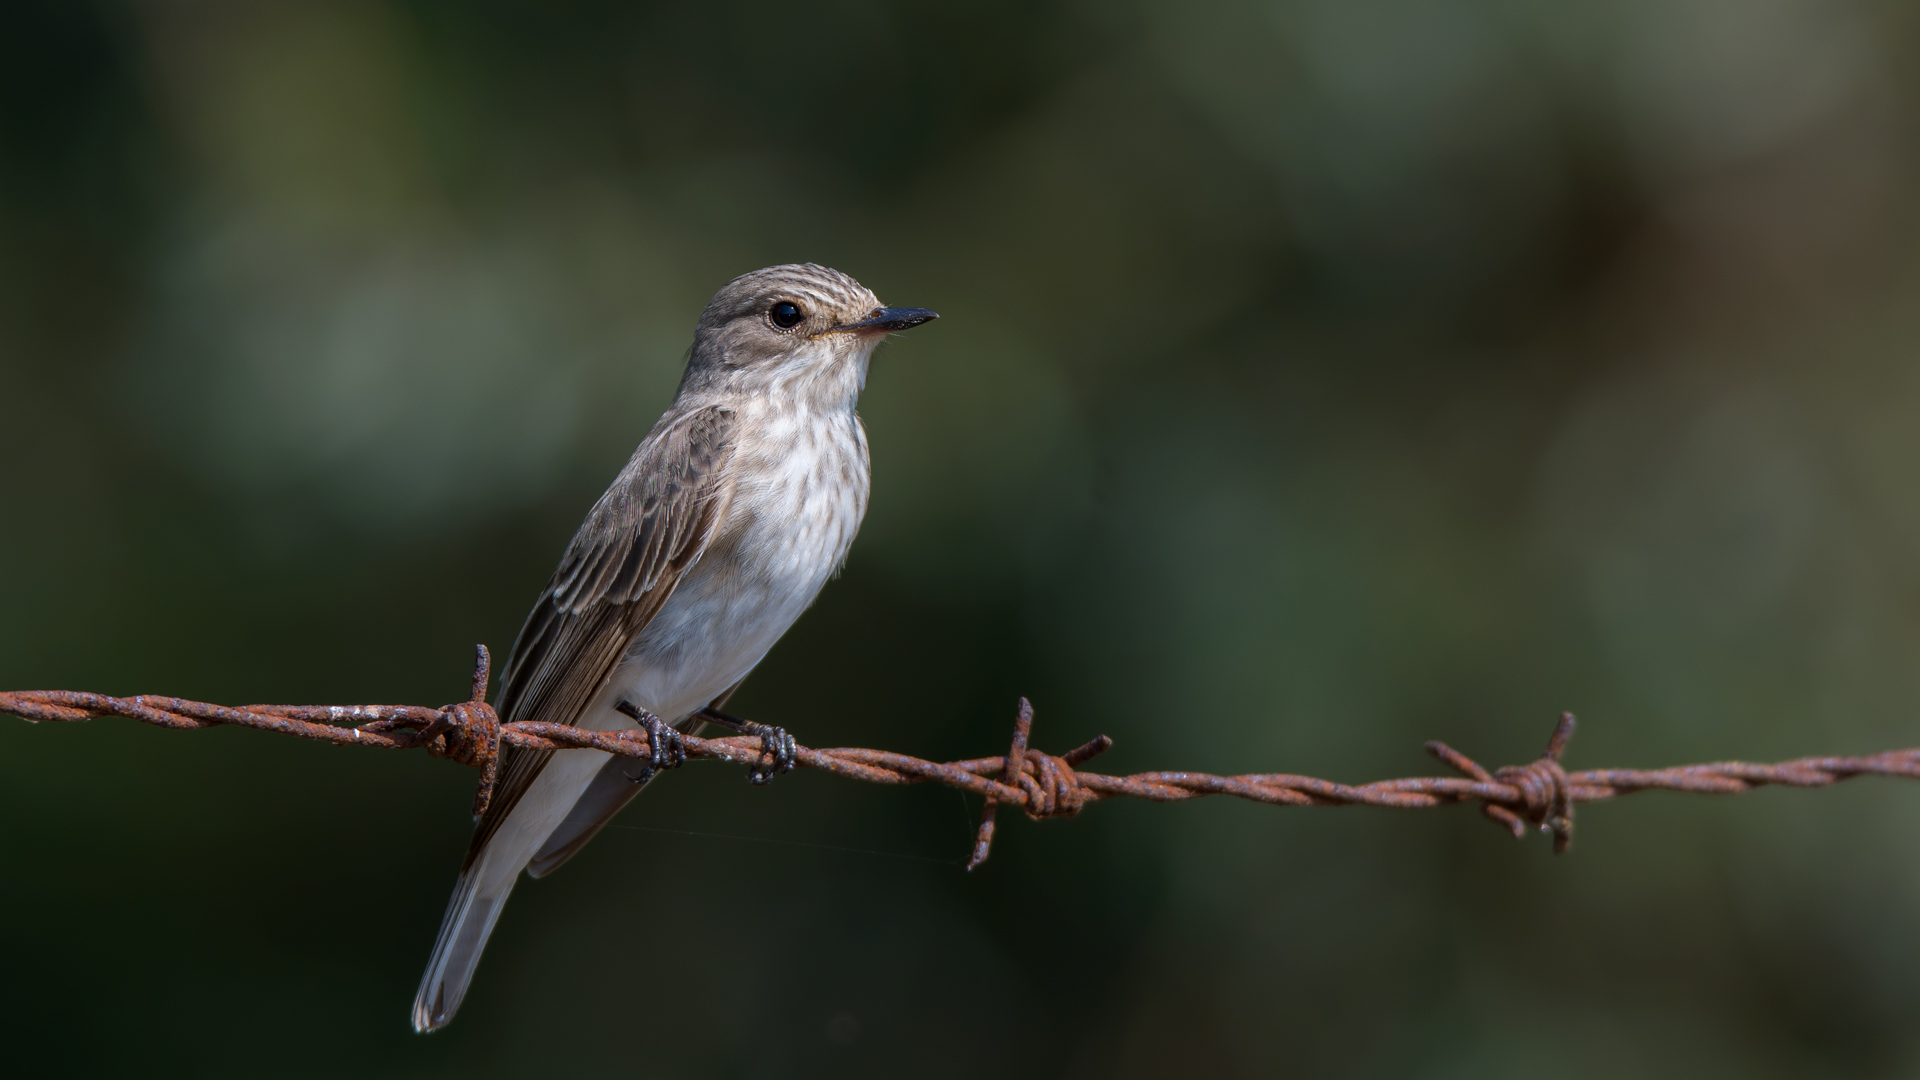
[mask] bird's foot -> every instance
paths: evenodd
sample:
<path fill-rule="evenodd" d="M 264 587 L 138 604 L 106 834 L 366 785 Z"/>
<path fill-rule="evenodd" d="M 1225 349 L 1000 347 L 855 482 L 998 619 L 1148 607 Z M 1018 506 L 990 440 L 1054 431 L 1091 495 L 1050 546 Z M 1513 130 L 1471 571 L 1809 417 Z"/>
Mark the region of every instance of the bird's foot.
<path fill-rule="evenodd" d="M 761 724 L 732 716 L 709 706 L 696 715 L 704 721 L 717 724 L 735 733 L 759 738 L 762 746 L 761 752 L 748 770 L 748 780 L 755 785 L 764 785 L 774 777 L 792 771 L 797 757 L 797 744 L 791 735 L 781 728 Z"/>
<path fill-rule="evenodd" d="M 676 768 L 687 760 L 685 747 L 679 732 L 655 715 L 623 699 L 615 705 L 615 710 L 633 719 L 647 732 L 650 752 L 641 776 L 628 778 L 637 783 L 645 783 L 658 770 Z"/>
<path fill-rule="evenodd" d="M 797 751 L 796 741 L 785 729 L 748 721 L 741 724 L 741 734 L 759 737 L 762 747 L 760 755 L 748 770 L 749 782 L 756 785 L 766 785 L 773 777 L 787 773 L 794 767 Z"/>

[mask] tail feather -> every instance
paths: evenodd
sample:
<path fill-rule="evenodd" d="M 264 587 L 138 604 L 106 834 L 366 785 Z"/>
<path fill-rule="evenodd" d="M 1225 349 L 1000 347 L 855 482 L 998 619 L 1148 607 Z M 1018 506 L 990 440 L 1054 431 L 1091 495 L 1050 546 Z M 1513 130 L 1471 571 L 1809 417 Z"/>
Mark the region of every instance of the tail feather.
<path fill-rule="evenodd" d="M 482 881 L 486 868 L 484 859 L 461 874 L 444 919 L 431 958 L 413 1003 L 412 1020 L 414 1031 L 423 1033 L 436 1030 L 448 1024 L 461 1004 L 486 943 L 510 893 L 517 874 L 507 874 L 502 881 Z"/>
<path fill-rule="evenodd" d="M 545 760 L 538 774 L 506 817 L 469 859 L 458 880 L 413 1005 L 412 1022 L 416 1032 L 431 1032 L 447 1025 L 460 1007 L 492 930 L 523 868 L 536 877 L 552 871 L 583 846 L 607 820 L 642 788 L 620 769 L 623 760 L 594 750 L 564 750 Z M 581 724 L 591 730 L 607 730 L 633 725 L 609 707 L 596 723 Z M 688 717 L 676 725 L 683 733 L 700 730 L 703 721 Z"/>
<path fill-rule="evenodd" d="M 598 750 L 561 750 L 543 764 L 538 775 L 497 828 L 491 832 L 460 874 L 413 1007 L 414 1030 L 424 1032 L 444 1027 L 453 1017 L 466 993 L 484 947 L 517 878 L 609 756 Z"/>

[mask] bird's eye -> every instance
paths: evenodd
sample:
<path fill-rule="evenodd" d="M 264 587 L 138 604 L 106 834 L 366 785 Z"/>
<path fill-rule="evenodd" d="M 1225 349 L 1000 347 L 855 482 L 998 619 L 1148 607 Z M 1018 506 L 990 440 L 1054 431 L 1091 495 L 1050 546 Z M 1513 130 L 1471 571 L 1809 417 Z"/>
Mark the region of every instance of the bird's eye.
<path fill-rule="evenodd" d="M 780 301 L 772 306 L 769 312 L 769 318 L 773 325 L 782 330 L 791 329 L 799 324 L 805 317 L 799 306 L 790 301 Z"/>

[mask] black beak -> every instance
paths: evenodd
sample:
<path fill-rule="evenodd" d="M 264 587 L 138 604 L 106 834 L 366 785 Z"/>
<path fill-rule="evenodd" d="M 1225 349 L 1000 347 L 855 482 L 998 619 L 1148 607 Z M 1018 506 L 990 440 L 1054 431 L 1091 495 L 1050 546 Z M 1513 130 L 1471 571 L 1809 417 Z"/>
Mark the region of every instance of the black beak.
<path fill-rule="evenodd" d="M 864 333 L 886 333 L 906 330 L 938 318 L 938 313 L 927 309 L 902 307 L 879 309 L 865 320 L 835 328 L 841 331 Z"/>

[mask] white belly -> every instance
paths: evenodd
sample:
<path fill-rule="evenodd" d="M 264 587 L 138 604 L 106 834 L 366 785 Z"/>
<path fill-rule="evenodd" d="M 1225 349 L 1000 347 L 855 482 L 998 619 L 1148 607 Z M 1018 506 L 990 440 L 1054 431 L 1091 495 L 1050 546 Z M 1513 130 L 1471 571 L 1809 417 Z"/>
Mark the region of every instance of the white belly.
<path fill-rule="evenodd" d="M 761 565 L 695 566 L 640 637 L 628 659 L 614 675 L 613 684 L 629 700 L 671 723 L 684 719 L 745 678 L 816 597 L 845 553 L 822 547 L 778 559 L 754 559 Z"/>
<path fill-rule="evenodd" d="M 782 431 L 750 451 L 756 460 L 739 461 L 740 475 L 757 479 L 737 483 L 722 530 L 724 541 L 695 564 L 662 609 L 641 634 L 612 682 L 626 691 L 630 700 L 671 723 L 687 717 L 744 678 L 815 599 L 845 558 L 864 513 L 868 492 L 867 456 L 857 421 L 850 413 L 832 427 L 833 439 L 781 437 Z"/>

